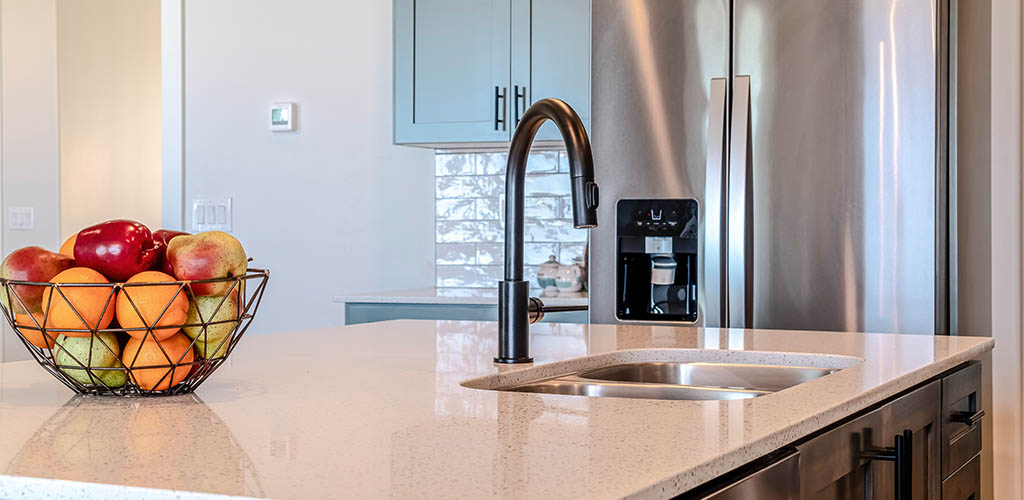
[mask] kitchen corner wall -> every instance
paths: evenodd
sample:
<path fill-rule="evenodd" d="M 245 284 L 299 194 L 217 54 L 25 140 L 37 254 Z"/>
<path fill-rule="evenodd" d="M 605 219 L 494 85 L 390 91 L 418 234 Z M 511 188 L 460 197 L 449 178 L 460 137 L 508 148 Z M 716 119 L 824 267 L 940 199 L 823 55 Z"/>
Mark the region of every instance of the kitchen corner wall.
<path fill-rule="evenodd" d="M 185 208 L 195 199 L 233 197 L 233 234 L 242 241 L 255 266 L 271 269 L 271 278 L 252 332 L 292 331 L 343 324 L 343 305 L 333 298 L 353 293 L 428 286 L 434 283 L 433 150 L 392 145 L 392 1 L 291 0 L 187 0 L 183 7 L 184 73 L 184 164 Z M 269 106 L 276 101 L 296 101 L 298 131 L 278 134 L 269 130 Z M 181 219 L 173 210 L 164 214 L 166 220 Z"/>
<path fill-rule="evenodd" d="M 435 158 L 436 232 L 436 287 L 494 288 L 503 275 L 504 251 L 504 190 L 507 153 L 474 153 L 438 151 Z M 562 264 L 572 263 L 573 258 L 583 255 L 588 232 L 573 228 L 567 157 L 563 151 L 532 152 L 527 163 L 524 236 L 525 242 L 525 277 L 535 288 L 538 266 L 554 254 Z"/>

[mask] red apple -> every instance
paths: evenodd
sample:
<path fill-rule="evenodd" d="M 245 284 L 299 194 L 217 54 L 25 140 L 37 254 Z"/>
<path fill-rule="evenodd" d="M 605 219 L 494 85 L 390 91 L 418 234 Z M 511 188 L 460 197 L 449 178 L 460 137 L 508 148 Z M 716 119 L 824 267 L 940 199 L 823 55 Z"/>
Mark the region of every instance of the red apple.
<path fill-rule="evenodd" d="M 112 220 L 86 228 L 79 232 L 74 245 L 74 255 L 77 266 L 88 267 L 98 271 L 114 282 L 124 282 L 137 273 L 151 269 L 157 257 L 156 245 L 149 229 L 143 224 L 128 220 Z"/>
<path fill-rule="evenodd" d="M 210 231 L 192 235 L 177 236 L 169 242 L 166 254 L 166 258 L 173 270 L 176 278 L 184 281 L 243 276 L 247 272 L 248 264 L 245 252 L 240 242 L 229 234 L 218 231 Z M 231 282 L 223 283 L 196 283 L 192 285 L 193 293 L 198 296 L 225 295 L 232 286 Z"/>
<path fill-rule="evenodd" d="M 170 240 L 178 236 L 186 236 L 190 233 L 171 230 L 162 229 L 153 233 L 153 237 L 157 254 L 157 259 L 153 265 L 153 270 L 160 270 L 166 274 L 174 276 L 174 271 L 168 260 L 165 258 L 167 246 Z"/>
<path fill-rule="evenodd" d="M 0 265 L 0 277 L 18 281 L 47 282 L 61 272 L 75 266 L 75 260 L 69 256 L 49 251 L 37 246 L 32 246 L 13 251 Z M 18 297 L 7 297 L 6 288 L 0 288 L 0 299 L 17 313 L 38 312 L 42 310 L 42 299 L 46 286 L 18 285 L 12 287 L 14 294 Z"/>

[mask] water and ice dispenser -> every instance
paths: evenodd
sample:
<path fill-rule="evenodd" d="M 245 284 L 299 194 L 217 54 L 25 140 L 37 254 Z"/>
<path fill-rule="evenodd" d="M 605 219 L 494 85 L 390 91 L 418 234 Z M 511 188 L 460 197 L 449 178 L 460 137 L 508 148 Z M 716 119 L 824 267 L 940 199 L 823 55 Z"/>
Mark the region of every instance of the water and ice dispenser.
<path fill-rule="evenodd" d="M 616 313 L 619 320 L 693 322 L 697 320 L 698 290 L 697 286 L 698 208 L 696 201 L 689 199 L 660 199 L 656 200 L 620 200 L 617 204 L 617 286 Z"/>

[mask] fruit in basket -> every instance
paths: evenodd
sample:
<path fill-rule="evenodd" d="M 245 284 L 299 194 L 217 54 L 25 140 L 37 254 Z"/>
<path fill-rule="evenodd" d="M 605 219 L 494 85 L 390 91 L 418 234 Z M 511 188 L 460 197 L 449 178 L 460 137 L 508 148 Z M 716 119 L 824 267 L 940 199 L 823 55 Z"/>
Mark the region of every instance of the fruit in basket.
<path fill-rule="evenodd" d="M 169 275 L 174 276 L 173 268 L 166 258 L 166 250 L 169 243 L 172 239 L 178 236 L 188 236 L 189 233 L 171 230 L 162 229 L 153 233 L 153 237 L 156 247 L 157 255 L 157 259 L 152 268 L 161 271 Z"/>
<path fill-rule="evenodd" d="M 68 337 L 64 335 L 57 336 L 57 344 L 54 349 L 56 362 L 60 370 L 75 380 L 85 385 L 106 386 L 110 388 L 121 387 L 126 383 L 126 375 L 124 370 L 86 370 L 86 365 L 90 368 L 123 368 L 120 359 L 120 347 L 114 333 L 99 333 L 94 337 Z"/>
<path fill-rule="evenodd" d="M 241 313 L 243 308 L 238 291 L 234 290 L 223 296 L 198 296 L 189 301 L 188 314 L 185 324 L 192 325 L 209 324 L 205 328 L 201 326 L 183 326 L 184 333 L 193 339 L 197 338 L 209 342 L 222 339 L 232 332 Z"/>
<path fill-rule="evenodd" d="M 74 258 L 74 246 L 77 239 L 77 232 L 68 237 L 59 249 L 59 253 Z"/>
<path fill-rule="evenodd" d="M 26 328 L 18 328 L 21 335 L 32 344 L 42 349 L 52 348 L 54 344 L 54 334 L 48 332 L 44 335 L 40 328 L 43 326 L 44 316 L 41 312 L 35 312 L 30 314 L 26 313 L 20 313 L 15 315 L 15 322 L 18 326 Z"/>
<path fill-rule="evenodd" d="M 216 359 L 223 358 L 227 353 L 228 346 L 230 343 L 231 339 L 226 337 L 215 339 L 210 339 L 204 342 L 201 337 L 195 341 L 195 346 L 200 357 L 204 359 Z"/>
<path fill-rule="evenodd" d="M 155 243 L 149 229 L 143 224 L 128 220 L 112 220 L 88 227 L 78 233 L 74 247 L 74 255 L 77 265 L 91 268 L 101 273 L 112 281 L 122 282 L 139 273 L 152 267 L 158 256 Z"/>
<path fill-rule="evenodd" d="M 248 262 L 244 249 L 237 239 L 226 233 L 218 231 L 210 231 L 193 235 L 179 236 L 172 239 L 168 245 L 166 258 L 174 271 L 174 276 L 181 280 L 200 280 L 243 276 L 247 272 Z M 224 283 L 196 283 L 192 285 L 193 293 L 198 296 L 225 295 L 234 283 L 228 282 Z"/>
<path fill-rule="evenodd" d="M 160 271 L 144 271 L 128 279 L 125 287 L 118 292 L 116 300 L 116 316 L 121 327 L 126 329 L 145 328 L 154 328 L 153 335 L 160 341 L 178 332 L 181 325 L 185 324 L 189 307 L 189 302 L 186 291 L 179 285 L 174 284 L 164 285 L 126 286 L 130 284 L 140 284 L 171 283 L 178 280 Z M 147 330 L 127 331 L 132 337 L 141 339 L 147 335 Z M 167 325 L 170 328 L 155 328 Z"/>
<path fill-rule="evenodd" d="M 159 342 L 150 336 L 143 341 L 133 337 L 126 343 L 122 360 L 128 368 L 129 374 L 134 383 L 144 390 L 165 390 L 175 386 L 185 379 L 191 369 L 191 364 L 194 360 L 194 354 L 191 344 L 191 340 L 183 334 L 177 333 Z M 172 370 L 171 365 L 181 364 Z"/>
<path fill-rule="evenodd" d="M 82 267 L 73 267 L 62 272 L 53 277 L 49 282 L 61 285 L 72 284 L 94 284 L 98 286 L 60 286 L 48 289 L 45 299 L 44 308 L 48 311 L 46 328 L 56 330 L 79 329 L 83 330 L 107 328 L 113 320 L 115 310 L 114 289 L 103 275 L 93 269 Z M 75 332 L 60 331 L 70 337 L 89 337 L 90 331 Z"/>
<path fill-rule="evenodd" d="M 37 246 L 32 246 L 16 250 L 6 257 L 0 266 L 0 278 L 19 281 L 47 282 L 55 276 L 75 265 L 74 260 L 70 257 L 49 251 Z M 8 298 L 7 287 L 0 287 L 0 299 L 5 305 L 16 313 L 36 312 L 41 310 L 43 296 L 48 287 L 40 285 L 11 285 L 14 296 Z"/>

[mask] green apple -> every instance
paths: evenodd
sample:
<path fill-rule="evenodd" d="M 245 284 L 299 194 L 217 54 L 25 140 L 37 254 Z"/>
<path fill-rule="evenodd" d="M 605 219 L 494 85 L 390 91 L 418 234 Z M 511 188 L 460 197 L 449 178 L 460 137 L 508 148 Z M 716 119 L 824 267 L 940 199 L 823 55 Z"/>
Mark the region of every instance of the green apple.
<path fill-rule="evenodd" d="M 166 252 L 166 261 L 176 278 L 185 281 L 237 277 L 245 275 L 248 267 L 248 260 L 244 249 L 239 241 L 229 234 L 219 231 L 210 231 L 191 235 L 179 235 L 169 241 Z M 231 281 L 223 283 L 194 283 L 191 287 L 194 294 L 198 296 L 224 296 L 232 286 Z"/>
<path fill-rule="evenodd" d="M 94 341 L 89 337 L 68 337 L 64 335 L 58 336 L 54 349 L 56 364 L 61 365 L 60 370 L 75 380 L 85 385 L 94 385 L 94 381 L 84 367 L 88 363 L 90 368 L 123 368 L 120 358 L 121 350 L 115 334 L 111 333 L 97 333 Z M 108 387 L 112 388 L 124 386 L 126 382 L 126 374 L 124 370 L 94 370 L 91 374 Z M 90 363 L 90 344 L 92 357 Z"/>
<path fill-rule="evenodd" d="M 236 325 L 243 308 L 238 292 L 234 290 L 226 296 L 197 296 L 190 300 L 186 324 L 199 324 L 223 321 L 228 322 L 212 324 L 207 327 L 199 326 L 187 326 L 183 328 L 184 333 L 193 339 L 198 338 L 209 343 L 224 338 L 232 332 Z"/>

